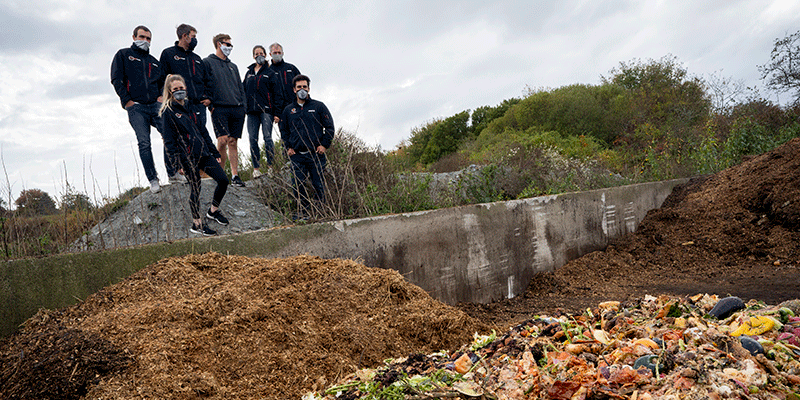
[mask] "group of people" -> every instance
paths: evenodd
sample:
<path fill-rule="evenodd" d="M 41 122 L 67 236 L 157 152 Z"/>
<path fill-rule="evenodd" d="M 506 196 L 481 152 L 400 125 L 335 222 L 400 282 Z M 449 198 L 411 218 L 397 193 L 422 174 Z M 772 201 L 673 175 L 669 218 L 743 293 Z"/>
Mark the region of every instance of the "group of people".
<path fill-rule="evenodd" d="M 330 146 L 334 135 L 333 118 L 325 105 L 309 96 L 310 78 L 304 75 L 293 65 L 284 61 L 282 45 L 273 42 L 268 51 L 261 44 L 254 47 L 252 53 L 255 62 L 248 67 L 244 80 L 240 78 L 238 67 L 229 59 L 233 46 L 230 35 L 220 33 L 212 38 L 215 52 L 202 60 L 194 51 L 197 44 L 197 29 L 182 23 L 175 29 L 178 38 L 174 46 L 164 49 L 159 60 L 149 54 L 152 32 L 146 26 L 137 26 L 133 32 L 133 44 L 116 52 L 111 68 L 111 80 L 137 138 L 139 153 L 152 193 L 158 193 L 161 189 L 151 149 L 150 136 L 152 126 L 162 134 L 166 170 L 171 183 L 188 183 L 190 187 L 191 232 L 208 236 L 216 234 L 204 220 L 209 219 L 225 226 L 229 222 L 219 208 L 229 184 L 241 187 L 245 186 L 238 173 L 238 143 L 246 121 L 249 137 L 254 179 L 261 176 L 259 130 L 263 133 L 267 165 L 271 165 L 274 158 L 272 135 L 273 122 L 278 124 L 284 149 L 291 162 L 294 179 L 294 195 L 300 201 L 300 216 L 311 206 L 303 184 L 306 179 L 311 179 L 317 201 L 324 201 L 323 172 L 327 163 L 325 153 Z M 200 170 L 217 182 L 210 208 L 202 219 L 199 200 L 201 183 Z M 213 143 L 206 126 L 206 108 L 210 113 L 217 144 Z M 230 182 L 223 168 L 230 161 L 231 175 Z"/>

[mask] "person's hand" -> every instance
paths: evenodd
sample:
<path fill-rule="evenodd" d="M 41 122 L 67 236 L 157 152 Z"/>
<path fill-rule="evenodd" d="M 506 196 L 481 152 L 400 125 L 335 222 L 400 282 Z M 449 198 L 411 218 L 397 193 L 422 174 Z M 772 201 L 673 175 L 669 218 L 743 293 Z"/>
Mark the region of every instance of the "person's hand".
<path fill-rule="evenodd" d="M 203 99 L 205 100 L 201 100 L 200 103 L 207 107 L 209 107 L 211 103 L 212 102 L 208 99 Z"/>
<path fill-rule="evenodd" d="M 159 103 L 162 103 L 162 96 L 159 96 L 157 99 L 158 104 Z"/>
<path fill-rule="evenodd" d="M 182 175 L 185 175 L 185 173 L 183 169 L 182 168 L 178 170 L 178 173 Z"/>
<path fill-rule="evenodd" d="M 124 108 L 127 109 L 135 104 L 132 100 L 130 100 L 125 104 Z"/>
<path fill-rule="evenodd" d="M 216 160 L 218 163 L 218 164 L 222 165 L 222 163 L 221 158 L 216 158 Z"/>
<path fill-rule="evenodd" d="M 318 154 L 322 155 L 325 154 L 326 148 L 324 146 L 320 145 L 316 148 L 317 155 Z"/>
<path fill-rule="evenodd" d="M 296 154 L 294 150 L 295 149 L 290 148 L 288 149 L 287 150 L 287 154 L 288 156 L 292 156 Z"/>
<path fill-rule="evenodd" d="M 280 118 L 278 116 L 274 116 L 274 121 L 275 123 L 279 123 L 280 122 Z"/>

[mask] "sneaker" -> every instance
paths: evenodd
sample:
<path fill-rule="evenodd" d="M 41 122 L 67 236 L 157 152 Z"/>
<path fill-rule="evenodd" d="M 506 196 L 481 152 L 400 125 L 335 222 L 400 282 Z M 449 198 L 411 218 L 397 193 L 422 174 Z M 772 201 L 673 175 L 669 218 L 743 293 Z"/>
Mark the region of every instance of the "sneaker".
<path fill-rule="evenodd" d="M 235 186 L 241 187 L 245 187 L 245 185 L 244 183 L 238 175 L 234 175 L 232 179 L 232 184 Z"/>
<path fill-rule="evenodd" d="M 193 233 L 197 234 L 201 234 L 204 236 L 213 236 L 217 234 L 217 232 L 209 228 L 205 223 L 201 223 L 199 226 L 193 223 L 191 229 L 190 227 L 190 232 Z"/>
<path fill-rule="evenodd" d="M 175 173 L 175 174 L 169 177 L 169 182 L 172 184 L 183 184 L 187 183 L 187 178 L 179 173 Z"/>
<path fill-rule="evenodd" d="M 262 176 L 262 174 L 259 169 L 254 169 L 252 175 L 253 179 L 257 178 L 261 176 Z"/>
<path fill-rule="evenodd" d="M 224 225 L 228 225 L 229 222 L 227 218 L 222 214 L 220 209 L 212 213 L 209 208 L 207 212 L 206 217 L 215 221 L 224 226 Z"/>
<path fill-rule="evenodd" d="M 157 193 L 161 191 L 160 183 L 159 183 L 158 179 L 155 179 L 150 181 L 150 192 L 153 193 Z"/>

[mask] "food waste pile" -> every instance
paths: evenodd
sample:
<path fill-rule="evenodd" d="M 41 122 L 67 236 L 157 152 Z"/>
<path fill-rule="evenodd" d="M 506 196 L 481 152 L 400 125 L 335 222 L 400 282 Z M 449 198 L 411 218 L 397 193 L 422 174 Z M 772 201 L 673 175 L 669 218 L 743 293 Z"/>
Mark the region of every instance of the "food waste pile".
<path fill-rule="evenodd" d="M 800 300 L 787 301 L 774 307 L 755 301 L 744 302 L 736 297 L 719 298 L 715 295 L 701 294 L 689 297 L 649 296 L 629 302 L 606 301 L 579 314 L 539 315 L 500 334 L 482 335 L 476 334 L 473 341 L 454 353 L 414 354 L 406 358 L 389 360 L 380 368 L 359 370 L 347 379 L 323 391 L 307 393 L 303 399 L 428 399 L 451 398 L 500 399 L 709 399 L 737 398 L 744 399 L 800 399 Z"/>

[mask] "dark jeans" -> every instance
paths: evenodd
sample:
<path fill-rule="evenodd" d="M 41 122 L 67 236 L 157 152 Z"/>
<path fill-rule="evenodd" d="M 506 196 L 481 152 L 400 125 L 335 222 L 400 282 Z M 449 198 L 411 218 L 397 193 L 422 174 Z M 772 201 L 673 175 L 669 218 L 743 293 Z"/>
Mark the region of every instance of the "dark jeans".
<path fill-rule="evenodd" d="M 216 137 L 227 136 L 239 139 L 242 137 L 242 133 L 245 121 L 245 114 L 243 106 L 215 106 L 211 114 L 212 123 Z"/>
<path fill-rule="evenodd" d="M 190 208 L 193 219 L 200 219 L 200 212 L 199 197 L 201 186 L 201 179 L 199 171 L 202 170 L 218 183 L 213 195 L 212 204 L 215 207 L 219 207 L 228 187 L 229 183 L 227 176 L 217 160 L 209 156 L 203 156 L 197 161 L 196 165 L 192 165 L 191 161 L 185 160 L 181 163 L 191 165 L 182 165 L 190 186 Z"/>
<path fill-rule="evenodd" d="M 150 133 L 151 135 L 151 126 L 156 128 L 160 134 L 162 130 L 162 123 L 158 113 L 161 103 L 156 102 L 151 104 L 140 104 L 136 103 L 126 109 L 130 123 L 136 135 L 140 157 L 148 181 L 153 181 L 158 179 L 151 148 Z M 171 176 L 175 174 L 176 169 L 172 164 L 165 148 L 164 151 L 164 158 L 168 176 Z"/>
<path fill-rule="evenodd" d="M 294 186 L 295 195 L 303 209 L 309 210 L 310 204 L 309 198 L 304 183 L 307 178 L 310 177 L 315 193 L 315 199 L 319 202 L 324 202 L 324 179 L 323 175 L 327 162 L 325 154 L 319 155 L 313 151 L 309 151 L 304 154 L 298 153 L 290 157 L 294 178 L 293 186 Z"/>
<path fill-rule="evenodd" d="M 272 139 L 273 116 L 267 113 L 251 113 L 247 115 L 247 128 L 249 135 L 251 158 L 252 164 L 255 169 L 260 168 L 260 148 L 258 144 L 259 140 L 259 127 L 262 130 L 265 143 L 265 154 L 268 165 L 272 165 L 274 157 L 274 145 Z"/>

